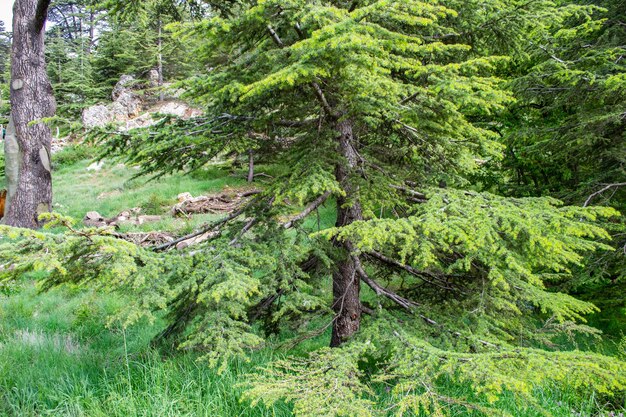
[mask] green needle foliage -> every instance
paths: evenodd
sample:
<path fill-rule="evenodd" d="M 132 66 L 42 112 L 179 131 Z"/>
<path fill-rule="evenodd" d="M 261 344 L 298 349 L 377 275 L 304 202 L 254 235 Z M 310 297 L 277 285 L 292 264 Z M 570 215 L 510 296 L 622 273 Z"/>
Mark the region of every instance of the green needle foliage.
<path fill-rule="evenodd" d="M 137 248 L 99 230 L 73 230 L 69 219 L 51 215 L 51 224 L 71 227 L 64 235 L 0 229 L 12 239 L 0 247 L 1 277 L 8 280 L 28 270 L 47 270 L 44 285 L 96 283 L 105 289 L 131 293 L 136 301 L 118 316 L 127 325 L 165 310 L 168 324 L 159 337 L 184 349 L 198 349 L 211 365 L 224 369 L 228 360 L 272 341 L 273 332 L 294 333 L 293 343 L 321 335 L 332 326 L 331 346 L 307 356 L 284 359 L 251 376 L 247 398 L 271 404 L 282 399 L 294 404 L 294 412 L 301 416 L 417 414 L 452 415 L 460 409 L 498 416 L 498 398 L 512 394 L 522 406 L 550 415 L 537 404 L 536 387 L 547 384 L 568 385 L 582 394 L 587 388 L 614 402 L 626 388 L 626 368 L 620 360 L 588 352 L 556 350 L 558 337 L 569 332 L 595 334 L 593 329 L 581 323 L 595 305 L 549 289 L 549 284 L 566 282 L 591 251 L 610 250 L 608 233 L 597 224 L 618 214 L 611 208 L 569 207 L 552 198 L 509 198 L 470 191 L 470 177 L 487 164 L 501 160 L 504 148 L 497 132 L 503 125 L 501 114 L 516 101 L 504 78 L 513 53 L 528 47 L 530 28 L 565 24 L 576 17 L 598 25 L 590 7 L 558 7 L 548 1 L 448 2 L 405 0 L 318 1 L 314 0 L 266 0 L 238 3 L 207 20 L 177 27 L 181 34 L 202 40 L 196 56 L 207 71 L 184 82 L 188 95 L 204 105 L 208 116 L 184 122 L 166 118 L 148 130 L 100 136 L 107 155 L 122 155 L 152 175 L 201 167 L 211 159 L 251 150 L 282 169 L 246 206 L 202 230 L 213 237 L 206 242 L 179 252 Z M 335 202 L 337 219 L 334 227 L 314 233 L 305 222 L 326 199 Z M 377 391 L 388 388 L 394 395 L 392 404 L 380 404 Z"/>

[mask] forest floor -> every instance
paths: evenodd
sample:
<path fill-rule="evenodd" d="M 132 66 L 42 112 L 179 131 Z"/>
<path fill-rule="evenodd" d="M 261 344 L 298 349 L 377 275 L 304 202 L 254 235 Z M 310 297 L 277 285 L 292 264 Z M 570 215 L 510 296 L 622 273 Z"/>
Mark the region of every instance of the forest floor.
<path fill-rule="evenodd" d="M 36 275 L 29 275 L 16 285 L 0 293 L 0 416 L 84 416 L 88 417 L 179 416 L 291 416 L 291 407 L 286 404 L 277 404 L 269 408 L 259 405 L 253 407 L 240 400 L 248 374 L 278 357 L 303 354 L 328 343 L 328 333 L 307 341 L 288 351 L 270 347 L 251 353 L 251 362 L 233 361 L 222 374 L 197 361 L 195 353 L 176 351 L 166 354 L 150 348 L 150 339 L 162 329 L 163 322 L 143 322 L 126 329 L 107 325 L 107 317 L 126 301 L 118 295 L 75 287 L 56 288 L 44 293 L 38 291 Z M 89 211 L 97 211 L 107 218 L 132 207 L 141 207 L 144 213 L 164 216 L 159 222 L 123 226 L 122 231 L 162 230 L 181 235 L 216 217 L 214 213 L 198 215 L 189 218 L 175 218 L 168 214 L 178 194 L 188 192 L 195 196 L 245 186 L 244 174 L 216 165 L 190 175 L 171 175 L 152 181 L 130 178 L 136 173 L 134 169 L 107 161 L 100 170 L 86 170 L 92 163 L 83 152 L 69 147 L 55 156 L 57 168 L 54 174 L 54 207 L 56 211 L 80 219 Z M 620 415 L 601 411 L 604 405 L 594 396 L 583 397 L 546 387 L 537 387 L 544 408 L 556 417 Z M 512 416 L 527 417 L 542 415 L 505 396 L 500 401 Z M 321 228 L 333 223 L 332 204 L 321 210 Z M 474 414 L 460 410 L 454 416 L 470 416 Z M 395 399 L 388 397 L 384 400 L 391 405 Z M 461 386 L 449 389 L 468 390 Z"/>

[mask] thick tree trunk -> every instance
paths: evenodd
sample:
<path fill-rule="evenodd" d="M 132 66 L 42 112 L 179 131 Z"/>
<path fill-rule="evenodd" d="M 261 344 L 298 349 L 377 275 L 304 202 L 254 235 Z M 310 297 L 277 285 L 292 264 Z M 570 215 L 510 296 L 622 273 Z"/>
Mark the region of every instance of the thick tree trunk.
<path fill-rule="evenodd" d="M 331 340 L 331 346 L 337 347 L 359 330 L 361 317 L 360 288 L 360 280 L 350 254 L 353 248 L 350 242 L 336 242 L 335 245 L 343 251 L 343 259 L 339 262 L 333 275 L 333 308 L 335 315 Z M 338 122 L 337 129 L 339 133 L 339 150 L 344 159 L 336 168 L 336 179 L 341 185 L 347 196 L 337 198 L 337 214 L 336 227 L 343 227 L 363 218 L 361 206 L 358 200 L 355 185 L 351 183 L 350 175 L 358 163 L 358 156 L 355 150 L 351 120 L 343 120 Z"/>
<path fill-rule="evenodd" d="M 13 37 L 11 59 L 11 116 L 14 123 L 20 156 L 19 175 L 15 194 L 12 198 L 5 220 L 6 224 L 19 227 L 35 228 L 40 226 L 38 219 L 39 214 L 50 211 L 52 199 L 52 189 L 50 167 L 50 149 L 52 136 L 49 126 L 37 120 L 54 116 L 56 108 L 53 92 L 46 70 L 44 50 L 44 27 L 50 0 L 15 0 L 13 11 Z"/>

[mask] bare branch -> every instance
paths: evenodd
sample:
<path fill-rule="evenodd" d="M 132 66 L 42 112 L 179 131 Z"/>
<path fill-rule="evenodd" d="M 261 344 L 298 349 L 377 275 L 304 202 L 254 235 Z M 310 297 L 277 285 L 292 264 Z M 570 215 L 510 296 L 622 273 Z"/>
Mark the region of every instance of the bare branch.
<path fill-rule="evenodd" d="M 617 187 L 626 186 L 626 182 L 621 182 L 623 183 L 617 183 L 609 184 L 604 187 L 601 189 L 591 194 L 587 199 L 583 205 L 583 207 L 587 207 L 593 198 L 612 188 Z"/>
<path fill-rule="evenodd" d="M 425 202 L 428 200 L 425 194 L 422 193 L 406 187 L 394 185 L 391 185 L 391 188 L 401 191 L 415 198 L 416 201 L 421 202 Z"/>
<path fill-rule="evenodd" d="M 413 308 L 420 304 L 405 298 L 382 286 L 368 276 L 364 269 L 358 256 L 351 256 L 355 265 L 355 268 L 361 279 L 364 282 L 378 295 L 382 295 L 391 300 L 403 308 L 412 312 Z"/>
<path fill-rule="evenodd" d="M 268 25 L 267 28 L 273 40 L 277 45 L 278 46 L 282 48 L 285 46 L 284 44 L 276 32 L 272 27 L 271 25 Z"/>
<path fill-rule="evenodd" d="M 409 265 L 402 264 L 402 263 L 375 251 L 367 252 L 367 254 L 380 261 L 400 269 L 404 270 L 417 277 L 429 284 L 438 287 L 442 289 L 461 292 L 458 288 L 450 286 L 447 282 L 442 282 L 441 278 L 430 272 L 418 270 Z"/>
<path fill-rule="evenodd" d="M 327 191 L 312 202 L 302 211 L 287 222 L 282 225 L 286 229 L 293 227 L 295 223 L 303 219 L 307 216 L 317 208 L 324 203 L 331 194 L 331 192 Z"/>

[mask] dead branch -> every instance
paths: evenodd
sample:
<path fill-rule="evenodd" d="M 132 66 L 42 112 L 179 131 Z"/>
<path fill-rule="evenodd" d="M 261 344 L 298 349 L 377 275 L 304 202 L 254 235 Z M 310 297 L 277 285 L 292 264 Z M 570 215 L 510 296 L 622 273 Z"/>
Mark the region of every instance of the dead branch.
<path fill-rule="evenodd" d="M 327 191 L 312 202 L 302 211 L 287 222 L 282 225 L 286 229 L 293 227 L 295 223 L 303 219 L 325 202 L 332 192 Z"/>
<path fill-rule="evenodd" d="M 419 278 L 424 282 L 442 289 L 461 292 L 458 288 L 449 286 L 447 282 L 442 282 L 441 278 L 430 272 L 418 270 L 409 265 L 402 264 L 402 263 L 375 251 L 371 251 L 366 254 L 382 262 L 403 270 Z"/>
<path fill-rule="evenodd" d="M 582 207 L 587 207 L 591 200 L 597 196 L 610 189 L 616 187 L 626 186 L 626 182 L 621 182 L 623 183 L 614 183 L 606 185 L 606 186 L 599 190 L 591 194 L 584 203 Z"/>

